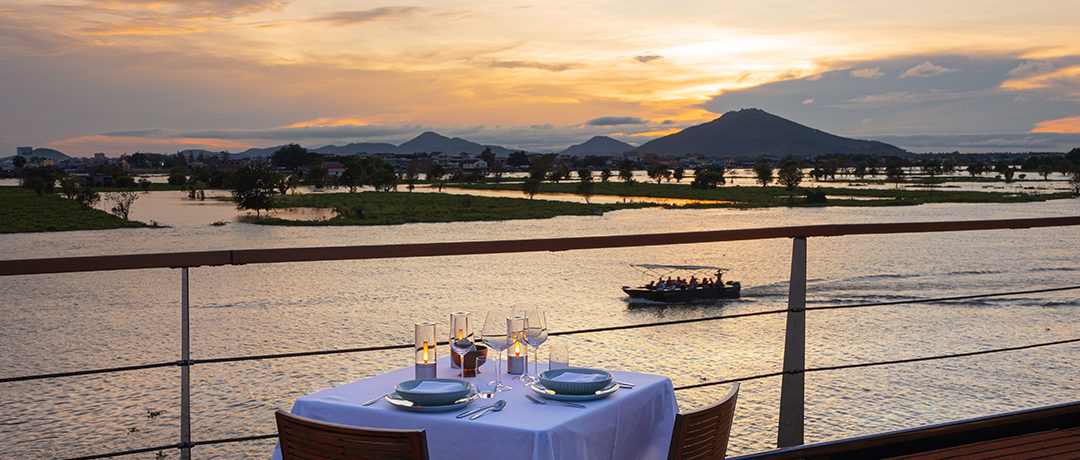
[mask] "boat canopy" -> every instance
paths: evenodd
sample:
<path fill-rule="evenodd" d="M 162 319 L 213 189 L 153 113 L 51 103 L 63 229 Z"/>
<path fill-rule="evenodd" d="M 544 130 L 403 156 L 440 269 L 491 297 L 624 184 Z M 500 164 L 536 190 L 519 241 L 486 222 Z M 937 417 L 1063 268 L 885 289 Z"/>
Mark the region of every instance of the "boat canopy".
<path fill-rule="evenodd" d="M 694 265 L 672 265 L 650 264 L 631 264 L 632 266 L 652 270 L 664 269 L 677 270 L 715 270 L 726 271 L 729 269 L 714 266 Z"/>

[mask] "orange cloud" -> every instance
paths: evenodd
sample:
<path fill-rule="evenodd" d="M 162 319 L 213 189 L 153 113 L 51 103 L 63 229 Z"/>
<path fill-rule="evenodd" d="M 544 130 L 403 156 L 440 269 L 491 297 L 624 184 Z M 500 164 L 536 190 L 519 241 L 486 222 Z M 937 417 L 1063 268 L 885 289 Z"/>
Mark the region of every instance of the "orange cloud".
<path fill-rule="evenodd" d="M 676 133 L 682 130 L 679 128 L 672 128 L 672 129 L 661 131 L 656 131 L 646 132 L 633 134 L 630 136 L 639 137 L 655 137 L 664 136 Z"/>
<path fill-rule="evenodd" d="M 1035 128 L 1030 131 L 1032 133 L 1080 133 L 1080 116 L 1070 117 L 1044 121 L 1037 123 Z"/>
<path fill-rule="evenodd" d="M 357 126 L 366 126 L 370 124 L 366 121 L 354 118 L 342 117 L 321 117 L 314 120 L 302 121 L 287 125 L 282 128 L 296 128 L 319 127 Z"/>

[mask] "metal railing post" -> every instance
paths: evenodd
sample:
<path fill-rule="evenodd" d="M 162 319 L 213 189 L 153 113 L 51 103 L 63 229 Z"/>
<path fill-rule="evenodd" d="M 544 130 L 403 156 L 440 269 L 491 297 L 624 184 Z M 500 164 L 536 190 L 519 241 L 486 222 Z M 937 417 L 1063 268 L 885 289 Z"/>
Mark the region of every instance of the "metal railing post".
<path fill-rule="evenodd" d="M 180 426 L 180 458 L 184 460 L 191 460 L 191 438 L 190 427 L 191 423 L 190 404 L 190 342 L 189 319 L 189 267 L 182 267 L 182 274 L 181 351 L 181 403 Z"/>
<path fill-rule="evenodd" d="M 780 405 L 777 444 L 778 448 L 802 445 L 804 440 L 805 329 L 806 283 L 806 261 L 807 241 L 805 237 L 795 237 L 793 244 L 785 341 L 782 383 Z"/>

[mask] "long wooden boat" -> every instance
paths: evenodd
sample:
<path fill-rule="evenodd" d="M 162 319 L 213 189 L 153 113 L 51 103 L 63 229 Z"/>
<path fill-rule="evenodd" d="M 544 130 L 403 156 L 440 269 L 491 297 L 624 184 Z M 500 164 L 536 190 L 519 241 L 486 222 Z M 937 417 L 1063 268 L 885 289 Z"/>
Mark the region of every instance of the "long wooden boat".
<path fill-rule="evenodd" d="M 643 299 L 661 302 L 688 302 L 700 300 L 721 299 L 734 299 L 740 297 L 741 285 L 738 281 L 728 281 L 725 285 L 719 286 L 666 289 L 657 289 L 645 286 L 633 287 L 623 285 L 622 290 L 633 299 Z"/>

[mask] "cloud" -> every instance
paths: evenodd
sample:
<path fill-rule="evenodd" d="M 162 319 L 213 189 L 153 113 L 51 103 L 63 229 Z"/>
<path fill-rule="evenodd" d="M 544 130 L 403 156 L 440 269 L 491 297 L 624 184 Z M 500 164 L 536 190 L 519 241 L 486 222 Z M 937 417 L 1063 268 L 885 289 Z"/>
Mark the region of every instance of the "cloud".
<path fill-rule="evenodd" d="M 554 72 L 560 72 L 581 67 L 581 65 L 576 63 L 547 63 L 532 61 L 523 61 L 511 60 L 507 61 L 499 60 L 488 62 L 488 66 L 495 68 L 530 68 Z"/>
<path fill-rule="evenodd" d="M 663 59 L 663 56 L 658 55 L 649 53 L 651 54 L 635 56 L 634 60 L 640 63 L 645 63 L 659 59 Z"/>
<path fill-rule="evenodd" d="M 802 105 L 807 105 L 811 104 L 815 102 L 815 99 L 813 98 L 807 98 L 809 99 L 805 99 L 802 103 Z"/>
<path fill-rule="evenodd" d="M 644 124 L 648 122 L 637 117 L 625 117 L 607 116 L 605 117 L 600 117 L 589 120 L 585 124 L 589 126 L 611 126 L 633 124 Z"/>
<path fill-rule="evenodd" d="M 1054 69 L 1054 65 L 1051 63 L 1043 61 L 1027 61 L 1022 63 L 1008 72 L 1007 75 L 1014 78 L 1024 78 L 1048 73 Z"/>
<path fill-rule="evenodd" d="M 923 63 L 909 69 L 902 73 L 898 78 L 921 77 L 930 77 L 958 70 L 935 65 L 935 64 L 928 60 Z"/>
<path fill-rule="evenodd" d="M 326 22 L 338 25 L 353 25 L 374 22 L 393 17 L 408 16 L 424 10 L 424 8 L 416 7 L 381 7 L 372 9 L 353 11 L 341 11 L 314 18 L 304 22 Z"/>
<path fill-rule="evenodd" d="M 1065 133 L 1080 134 L 1080 116 L 1075 116 L 1071 117 L 1042 121 L 1037 123 L 1035 128 L 1030 131 L 1032 133 Z"/>
<path fill-rule="evenodd" d="M 850 72 L 850 76 L 858 78 L 862 78 L 873 79 L 881 78 L 884 74 L 880 69 L 880 67 L 874 67 L 870 68 L 863 68 L 855 69 Z"/>

